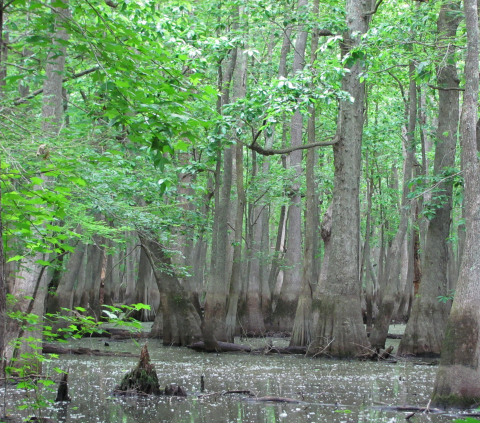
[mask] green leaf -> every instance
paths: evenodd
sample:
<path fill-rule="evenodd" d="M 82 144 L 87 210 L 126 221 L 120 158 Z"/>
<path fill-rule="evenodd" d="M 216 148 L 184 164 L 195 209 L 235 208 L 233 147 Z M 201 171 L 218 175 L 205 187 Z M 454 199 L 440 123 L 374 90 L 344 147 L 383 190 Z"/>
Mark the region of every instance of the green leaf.
<path fill-rule="evenodd" d="M 30 179 L 32 183 L 39 185 L 40 185 L 45 182 L 44 181 L 44 180 L 40 178 L 36 177 L 31 177 Z"/>
<path fill-rule="evenodd" d="M 13 257 L 8 259 L 7 262 L 7 263 L 13 261 L 19 261 L 23 259 L 25 257 L 23 256 L 17 255 Z"/>

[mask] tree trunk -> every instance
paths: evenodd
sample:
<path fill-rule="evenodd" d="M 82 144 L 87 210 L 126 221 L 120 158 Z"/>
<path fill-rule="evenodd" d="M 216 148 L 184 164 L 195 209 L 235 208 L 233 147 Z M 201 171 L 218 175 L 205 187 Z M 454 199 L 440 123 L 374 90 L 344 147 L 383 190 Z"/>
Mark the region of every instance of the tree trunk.
<path fill-rule="evenodd" d="M 229 282 L 226 275 L 230 273 L 227 268 L 229 249 L 228 219 L 230 215 L 230 198 L 232 183 L 233 147 L 229 147 L 224 150 L 223 167 L 223 175 L 220 176 L 221 167 L 217 165 L 216 184 L 216 193 L 219 197 L 215 203 L 215 220 L 217 225 L 213 232 L 212 251 L 212 260 L 209 280 L 206 291 L 205 306 L 205 315 L 203 325 L 203 331 L 204 341 L 207 349 L 217 349 L 216 341 L 227 341 L 226 323 L 227 305 L 227 298 L 229 291 Z M 221 65 L 219 69 L 219 86 L 222 93 L 218 112 L 222 113 L 222 106 L 229 103 L 230 86 L 237 59 L 237 49 L 233 49 L 227 68 L 224 81 L 221 72 Z M 222 181 L 221 187 L 218 186 Z"/>
<path fill-rule="evenodd" d="M 440 355 L 448 312 L 448 304 L 437 300 L 439 296 L 447 297 L 448 287 L 448 278 L 447 269 L 448 257 L 447 239 L 449 235 L 452 204 L 452 183 L 448 180 L 437 185 L 437 199 L 433 198 L 432 201 L 435 206 L 435 214 L 429 223 L 427 231 L 422 279 L 419 290 L 413 305 L 412 313 L 399 347 L 399 354 L 428 355 Z M 439 114 L 434 165 L 434 174 L 441 178 L 444 168 L 454 167 L 458 123 L 459 117 L 459 92 L 455 90 L 439 90 Z M 455 48 L 453 44 L 448 43 L 449 47 L 441 50 L 441 56 L 447 58 L 445 65 L 437 69 L 437 79 L 440 86 L 459 87 L 459 79 L 457 75 L 455 59 Z M 441 9 L 438 20 L 438 32 L 442 40 L 454 38 L 460 21 L 458 14 L 458 6 L 454 4 L 444 4 Z"/>
<path fill-rule="evenodd" d="M 93 239 L 95 243 L 87 245 L 86 254 L 86 263 L 85 280 L 81 294 L 80 306 L 86 309 L 86 314 L 94 317 L 97 322 L 100 318 L 101 313 L 100 300 L 100 292 L 102 269 L 105 252 L 104 247 L 102 247 L 103 241 L 102 237 L 94 236 Z"/>
<path fill-rule="evenodd" d="M 373 302 L 374 290 L 373 279 L 370 271 L 371 255 L 370 241 L 371 235 L 371 219 L 373 187 L 373 182 L 368 173 L 368 168 L 367 171 L 367 202 L 368 206 L 367 213 L 367 217 L 365 233 L 365 242 L 363 262 L 364 263 L 363 267 L 365 274 L 365 284 L 366 320 L 366 328 L 367 332 L 371 332 L 373 325 Z M 368 162 L 368 155 L 367 160 Z"/>
<path fill-rule="evenodd" d="M 161 304 L 163 319 L 163 345 L 186 346 L 201 339 L 201 319 L 191 301 L 189 294 L 180 283 L 173 270 L 171 260 L 168 256 L 164 247 L 157 242 L 143 234 L 138 233 L 142 247 L 145 251 L 150 262 L 161 297 Z"/>
<path fill-rule="evenodd" d="M 480 256 L 477 249 L 480 244 L 480 192 L 479 163 L 477 158 L 476 131 L 479 85 L 479 44 L 478 9 L 476 0 L 464 0 L 464 11 L 467 34 L 467 55 L 465 63 L 465 88 L 460 125 L 462 153 L 462 160 L 464 164 L 464 190 L 466 230 L 467 234 L 461 268 L 451 312 L 447 322 L 440 364 L 435 383 L 432 402 L 435 406 L 466 407 L 480 403 L 480 315 L 479 311 L 480 297 Z"/>
<path fill-rule="evenodd" d="M 334 190 L 333 194 L 331 251 L 325 290 L 319 301 L 314 301 L 313 308 L 318 308 L 319 318 L 317 326 L 314 330 L 314 338 L 309 353 L 314 354 L 325 353 L 332 356 L 343 357 L 354 356 L 369 344 L 361 316 L 359 271 L 359 233 L 360 225 L 359 190 L 361 167 L 361 150 L 364 115 L 365 85 L 360 80 L 360 74 L 363 70 L 361 61 L 356 61 L 342 79 L 342 90 L 347 91 L 354 101 L 340 101 L 336 137 L 338 141 L 334 146 Z M 344 55 L 361 43 L 361 34 L 366 33 L 370 19 L 364 15 L 364 7 L 370 9 L 368 2 L 357 0 L 346 0 L 346 19 L 348 30 L 345 32 L 341 48 Z"/>
<path fill-rule="evenodd" d="M 138 271 L 138 267 L 140 252 L 137 246 L 138 241 L 136 231 L 128 231 L 125 233 L 126 237 L 126 243 L 124 261 L 124 277 L 126 289 L 124 300 L 125 304 L 131 304 L 135 302 L 136 292 L 137 288 L 136 286 Z"/>
<path fill-rule="evenodd" d="M 282 205 L 280 211 L 275 248 L 272 259 L 268 280 L 268 284 L 270 291 L 270 306 L 264 317 L 267 327 L 271 329 L 272 316 L 277 302 L 281 287 L 277 291 L 276 289 L 279 275 L 280 265 L 283 259 L 285 247 L 286 210 L 286 206 Z M 291 25 L 287 25 L 284 32 L 280 56 L 278 74 L 279 78 L 286 77 L 287 73 L 286 65 L 288 56 L 291 46 L 291 42 L 290 38 L 292 29 Z M 284 123 L 282 130 L 282 146 L 285 146 L 287 127 Z M 272 128 L 272 136 L 266 142 L 266 146 L 272 147 L 273 143 L 273 135 L 276 129 Z M 286 159 L 282 156 L 282 164 L 285 169 L 286 166 Z M 269 224 L 264 222 L 264 226 Z"/>
<path fill-rule="evenodd" d="M 62 29 L 62 21 L 70 17 L 70 9 L 54 7 L 52 9 L 56 16 L 56 31 L 53 35 L 53 46 L 48 54 L 45 72 L 45 81 L 43 87 L 42 120 L 42 130 L 51 134 L 58 134 L 61 130 L 64 111 L 63 106 L 62 85 L 64 74 L 66 54 L 66 47 L 63 43 L 59 43 L 57 40 L 67 41 L 69 36 L 65 29 Z M 68 0 L 62 0 L 64 4 L 68 4 Z"/>
<path fill-rule="evenodd" d="M 1 0 L 0 3 L 0 97 L 2 94 L 3 88 L 6 84 L 5 80 L 4 80 L 7 76 L 7 70 L 6 65 L 8 53 L 8 49 L 7 45 L 8 39 L 8 34 L 6 31 L 4 34 L 4 23 L 6 19 L 6 14 L 4 8 L 4 0 Z"/>
<path fill-rule="evenodd" d="M 236 178 L 237 200 L 235 220 L 233 261 L 230 282 L 230 290 L 228 298 L 228 306 L 226 318 L 226 326 L 227 342 L 233 343 L 237 324 L 237 313 L 242 281 L 242 266 L 243 220 L 246 200 L 245 196 L 243 167 L 244 169 L 243 156 L 243 145 L 238 138 L 235 149 L 236 171 Z M 242 49 L 238 46 L 237 59 L 238 62 L 235 70 L 234 83 L 234 98 L 244 98 L 246 93 L 246 81 L 248 61 Z M 237 125 L 242 126 L 240 122 Z"/>
<path fill-rule="evenodd" d="M 285 271 L 283 285 L 272 316 L 272 328 L 277 331 L 292 331 L 298 300 L 302 287 L 302 275 L 301 271 L 302 261 L 302 242 L 301 238 L 302 226 L 302 209 L 301 204 L 300 181 L 302 173 L 302 151 L 298 150 L 290 153 L 290 167 L 295 170 L 295 180 L 290 190 L 290 197 L 291 203 L 288 208 L 287 249 L 285 257 L 287 267 Z M 297 34 L 292 74 L 302 71 L 305 65 L 305 52 L 308 33 L 302 26 Z M 290 133 L 291 137 L 291 147 L 302 146 L 303 120 L 302 113 L 298 109 L 292 117 Z M 308 0 L 298 0 L 297 13 L 301 14 L 307 12 Z"/>
<path fill-rule="evenodd" d="M 75 251 L 71 254 L 67 264 L 67 268 L 64 274 L 61 276 L 58 287 L 54 296 L 52 296 L 52 300 L 53 304 L 50 304 L 47 308 L 47 312 L 64 314 L 63 308 L 70 309 L 73 307 L 73 299 L 74 287 L 84 259 L 85 253 L 85 246 L 82 242 L 75 247 Z M 67 322 L 60 320 L 58 320 L 54 326 L 57 328 L 69 326 Z"/>
<path fill-rule="evenodd" d="M 37 259 L 46 261 L 47 257 L 43 254 L 38 253 L 28 257 L 20 265 L 20 271 L 17 273 L 13 289 L 11 293 L 17 300 L 13 308 L 13 312 L 19 311 L 26 314 L 33 314 L 38 316 L 37 325 L 42 323 L 44 311 L 46 292 L 49 280 L 48 274 L 45 267 L 36 263 Z M 7 365 L 17 367 L 27 363 L 31 366 L 30 371 L 38 375 L 42 368 L 41 363 L 33 358 L 28 358 L 17 360 L 24 354 L 31 354 L 35 352 L 35 348 L 31 346 L 36 343 L 35 341 L 27 343 L 20 340 L 18 345 L 14 343 L 17 338 L 27 337 L 31 337 L 41 342 L 41 329 L 25 331 L 23 327 L 22 322 L 16 319 L 10 319 L 6 325 L 5 349 Z M 12 358 L 16 358 L 17 361 L 9 363 Z"/>
<path fill-rule="evenodd" d="M 406 144 L 406 152 L 404 166 L 403 190 L 400 211 L 400 223 L 397 232 L 388 252 L 387 282 L 373 330 L 370 337 L 370 342 L 373 347 L 385 348 L 385 344 L 391 319 L 394 314 L 396 305 L 398 306 L 400 290 L 401 260 L 402 250 L 407 232 L 409 217 L 409 211 L 407 207 L 409 189 L 409 182 L 412 176 L 413 165 L 415 149 L 415 128 L 417 116 L 416 83 L 414 78 L 415 72 L 415 64 L 411 62 L 409 68 L 410 83 L 409 85 L 408 126 Z"/>

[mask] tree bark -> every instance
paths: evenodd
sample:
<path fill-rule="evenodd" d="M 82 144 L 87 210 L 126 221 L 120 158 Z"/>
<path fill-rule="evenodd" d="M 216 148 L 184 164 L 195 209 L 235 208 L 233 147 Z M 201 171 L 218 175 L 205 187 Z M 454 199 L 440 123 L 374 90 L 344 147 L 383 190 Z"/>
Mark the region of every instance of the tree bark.
<path fill-rule="evenodd" d="M 237 138 L 235 149 L 236 171 L 236 180 L 237 200 L 235 220 L 233 261 L 230 282 L 230 290 L 228 298 L 228 304 L 226 320 L 226 326 L 227 342 L 233 343 L 237 324 L 237 315 L 239 299 L 242 283 L 242 266 L 243 220 L 246 200 L 245 196 L 243 167 L 244 169 L 243 156 L 243 144 Z M 237 51 L 237 65 L 235 69 L 234 82 L 234 99 L 244 98 L 246 93 L 246 83 L 248 60 L 242 49 L 238 46 Z M 243 126 L 238 122 L 239 127 Z"/>
<path fill-rule="evenodd" d="M 361 150 L 364 114 L 365 84 L 360 82 L 360 74 L 363 68 L 360 61 L 356 61 L 342 79 L 342 89 L 350 94 L 354 101 L 341 101 L 337 124 L 337 134 L 338 142 L 334 146 L 334 187 L 332 213 L 332 230 L 330 259 L 325 290 L 319 301 L 314 301 L 312 307 L 318 309 L 319 317 L 318 323 L 314 329 L 314 338 L 309 353 L 314 354 L 324 353 L 332 356 L 343 357 L 354 356 L 369 345 L 361 314 L 359 272 L 359 233 L 360 225 L 359 190 L 361 167 Z M 346 0 L 346 14 L 347 30 L 344 35 L 341 47 L 343 56 L 361 43 L 361 37 L 368 29 L 369 19 L 364 14 L 369 7 L 359 0 Z"/>
<path fill-rule="evenodd" d="M 230 198 L 232 183 L 233 147 L 229 147 L 224 150 L 223 165 L 223 174 L 220 178 L 220 167 L 217 162 L 216 193 L 219 197 L 215 203 L 215 214 L 216 228 L 214 227 L 212 246 L 212 260 L 209 280 L 206 291 L 205 306 L 205 315 L 203 325 L 203 335 L 206 348 L 216 349 L 216 341 L 227 341 L 226 323 L 227 305 L 227 298 L 229 291 L 229 282 L 226 275 L 230 273 L 227 268 L 229 247 L 228 220 L 230 213 Z M 237 59 L 237 49 L 234 48 L 227 66 L 225 78 L 220 79 L 219 84 L 222 95 L 220 101 L 219 113 L 222 113 L 222 106 L 229 103 L 230 87 Z M 219 188 L 220 181 L 222 182 Z"/>
<path fill-rule="evenodd" d="M 438 300 L 438 296 L 447 296 L 448 288 L 448 281 L 447 264 L 449 260 L 447 241 L 449 235 L 452 204 L 452 181 L 443 181 L 438 186 L 437 199 L 432 199 L 435 209 L 435 214 L 428 224 L 422 280 L 419 290 L 413 305 L 412 313 L 399 347 L 399 354 L 438 356 L 441 352 L 446 321 L 448 316 L 448 304 Z M 437 139 L 434 163 L 434 174 L 441 178 L 444 168 L 454 167 L 459 113 L 459 91 L 453 90 L 439 90 L 439 114 L 437 132 Z M 448 43 L 449 47 L 440 51 L 442 57 L 446 57 L 445 65 L 437 69 L 438 86 L 459 87 L 459 79 L 457 75 L 455 59 L 455 48 L 453 44 Z M 453 3 L 442 5 L 437 24 L 439 34 L 442 40 L 454 38 L 460 21 L 458 17 L 458 6 Z"/>
<path fill-rule="evenodd" d="M 318 205 L 314 170 L 318 157 L 317 151 L 313 147 L 307 151 L 306 176 L 306 203 L 304 255 L 302 278 L 302 288 L 297 306 L 291 340 L 289 346 L 308 346 L 312 338 L 312 329 L 311 325 L 312 317 L 312 304 L 313 294 L 318 282 L 315 277 L 315 259 L 318 252 L 315 248 L 318 231 Z M 308 145 L 315 143 L 315 108 L 311 105 L 307 128 Z M 318 30 L 315 30 L 312 35 L 310 61 L 311 66 L 314 63 L 319 39 Z M 313 6 L 312 11 L 316 16 L 319 10 L 319 0 L 315 0 Z"/>
<path fill-rule="evenodd" d="M 400 291 L 401 260 L 402 250 L 407 232 L 409 219 L 409 211 L 407 207 L 408 195 L 410 191 L 409 182 L 412 177 L 412 173 L 415 149 L 415 128 L 417 116 L 416 82 L 414 78 L 415 72 L 415 64 L 411 62 L 409 68 L 410 83 L 409 87 L 408 126 L 406 140 L 406 151 L 404 165 L 404 174 L 402 198 L 400 210 L 400 223 L 397 232 L 388 252 L 387 282 L 374 327 L 370 336 L 370 342 L 373 347 L 385 348 L 385 344 L 391 319 L 394 314 L 395 308 L 398 304 L 401 290 Z"/>
<path fill-rule="evenodd" d="M 465 89 L 460 123 L 462 154 L 462 160 L 464 164 L 464 189 L 466 233 L 467 233 L 465 246 L 457 289 L 450 314 L 447 323 L 440 364 L 435 383 L 432 402 L 435 406 L 466 407 L 480 403 L 480 313 L 478 305 L 480 304 L 480 256 L 477 249 L 480 244 L 480 192 L 479 163 L 477 157 L 476 132 L 479 86 L 479 42 L 478 9 L 476 0 L 464 0 L 464 11 L 467 34 L 467 54 L 465 64 Z"/>
<path fill-rule="evenodd" d="M 145 251 L 150 262 L 159 291 L 161 295 L 161 304 L 163 319 L 163 345 L 186 346 L 201 339 L 201 319 L 191 301 L 189 294 L 180 283 L 173 270 L 171 260 L 167 254 L 164 247 L 152 239 L 151 235 L 142 234 L 138 232 L 142 247 Z"/>
<path fill-rule="evenodd" d="M 283 285 L 272 316 L 272 326 L 275 331 L 292 331 L 298 300 L 302 287 L 302 276 L 301 272 L 302 260 L 302 242 L 301 238 L 302 220 L 302 212 L 300 188 L 300 178 L 302 174 L 302 150 L 297 150 L 290 153 L 290 167 L 295 170 L 295 180 L 290 189 L 290 204 L 288 208 L 287 248 L 285 258 L 287 267 L 285 271 Z M 305 52 L 308 33 L 303 26 L 299 29 L 296 40 L 292 74 L 295 74 L 302 71 L 305 65 Z M 302 113 L 298 109 L 292 117 L 290 129 L 291 141 L 291 147 L 297 147 L 302 145 L 303 119 Z M 307 12 L 308 0 L 298 0 L 297 7 L 297 13 Z"/>
<path fill-rule="evenodd" d="M 62 22 L 66 19 L 70 17 L 70 10 L 67 8 L 62 8 L 54 7 L 53 10 L 56 16 L 56 31 L 53 35 L 52 47 L 48 55 L 45 73 L 45 81 L 43 87 L 42 120 L 42 130 L 51 134 L 58 134 L 61 129 L 64 112 L 62 91 L 63 85 L 63 74 L 65 69 L 66 51 L 66 47 L 63 42 L 68 40 L 69 35 L 62 26 Z M 68 4 L 68 0 L 62 0 L 64 4 Z M 61 42 L 56 41 L 61 39 Z"/>

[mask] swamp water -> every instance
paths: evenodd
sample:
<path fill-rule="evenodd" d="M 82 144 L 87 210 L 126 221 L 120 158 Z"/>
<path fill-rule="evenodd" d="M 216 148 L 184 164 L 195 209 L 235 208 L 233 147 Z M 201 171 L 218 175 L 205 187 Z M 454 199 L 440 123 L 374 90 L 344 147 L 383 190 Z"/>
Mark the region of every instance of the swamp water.
<path fill-rule="evenodd" d="M 148 340 L 148 346 L 151 359 L 155 366 L 161 386 L 173 383 L 183 386 L 188 392 L 188 398 L 159 397 L 155 398 L 123 398 L 114 396 L 111 391 L 120 381 L 123 375 L 137 364 L 138 358 L 63 355 L 45 364 L 44 372 L 54 373 L 51 369 L 56 366 L 69 371 L 69 388 L 72 402 L 67 405 L 56 405 L 43 413 L 57 422 L 116 423 L 188 422 L 197 423 L 251 423 L 296 422 L 300 423 L 405 422 L 405 417 L 412 413 L 394 412 L 382 409 L 382 405 L 427 406 L 438 366 L 414 365 L 413 361 L 400 361 L 396 364 L 308 358 L 301 356 L 262 355 L 242 353 L 209 354 L 195 352 L 186 348 L 165 347 L 158 340 Z M 80 346 L 109 351 L 126 351 L 139 354 L 143 342 L 109 340 L 110 346 L 104 346 L 104 341 L 98 338 L 69 342 L 72 347 Z M 270 395 L 302 400 L 302 404 L 256 402 L 245 399 L 246 395 L 221 395 L 226 390 L 249 390 L 260 397 Z M 434 423 L 453 422 L 453 416 L 416 413 L 408 422 Z M 22 416 L 14 407 L 20 393 L 12 386 L 8 386 L 6 401 L 10 416 Z M 236 341 L 256 346 L 263 346 L 266 340 Z M 200 375 L 205 375 L 205 393 L 200 393 Z M 272 339 L 274 346 L 285 346 L 286 340 Z M 4 386 L 0 390 L 0 401 L 3 406 Z"/>

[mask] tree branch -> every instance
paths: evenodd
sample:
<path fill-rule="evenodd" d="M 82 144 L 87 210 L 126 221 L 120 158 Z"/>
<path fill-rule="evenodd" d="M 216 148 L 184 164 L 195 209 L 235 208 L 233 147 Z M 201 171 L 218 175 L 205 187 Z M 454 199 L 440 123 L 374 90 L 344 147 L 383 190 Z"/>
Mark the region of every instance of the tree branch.
<path fill-rule="evenodd" d="M 465 91 L 465 89 L 464 88 L 456 87 L 444 87 L 436 86 L 429 84 L 426 85 L 433 89 L 447 91 Z"/>
<path fill-rule="evenodd" d="M 370 11 L 364 13 L 364 16 L 370 16 L 376 13 L 379 7 L 383 1 L 384 0 L 378 0 L 375 5 L 374 9 L 373 9 Z"/>
<path fill-rule="evenodd" d="M 407 104 L 407 99 L 406 99 L 403 86 L 401 82 L 394 74 L 389 71 L 387 73 L 396 81 L 400 89 L 404 104 Z"/>
<path fill-rule="evenodd" d="M 266 156 L 277 155 L 288 154 L 294 151 L 318 147 L 328 146 L 336 144 L 339 140 L 336 135 L 331 141 L 320 142 L 298 146 L 281 149 L 264 149 L 259 145 L 255 143 L 255 142 L 246 146 L 250 149 L 262 155 Z"/>
<path fill-rule="evenodd" d="M 94 67 L 86 70 L 76 74 L 74 74 L 69 77 L 63 78 L 62 82 L 66 82 L 73 79 L 77 79 L 78 78 L 86 75 L 92 73 L 100 68 L 98 65 Z M 43 88 L 37 90 L 33 92 L 29 95 L 25 97 L 15 99 L 12 103 L 16 106 L 25 102 L 33 98 L 42 93 L 43 93 Z"/>

